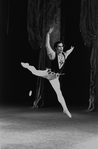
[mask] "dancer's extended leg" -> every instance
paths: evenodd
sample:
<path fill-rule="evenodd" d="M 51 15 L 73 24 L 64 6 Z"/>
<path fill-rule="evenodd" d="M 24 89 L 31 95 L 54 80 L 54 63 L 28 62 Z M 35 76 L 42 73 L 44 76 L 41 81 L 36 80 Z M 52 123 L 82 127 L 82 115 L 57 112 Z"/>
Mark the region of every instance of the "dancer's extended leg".
<path fill-rule="evenodd" d="M 27 63 L 25 63 L 21 62 L 21 65 L 25 68 L 27 68 L 30 72 L 31 70 L 31 73 L 37 76 L 44 77 L 44 78 L 48 75 L 48 71 L 46 70 L 38 70 L 33 66 L 31 66 Z"/>
<path fill-rule="evenodd" d="M 70 118 L 72 117 L 68 109 L 63 96 L 61 91 L 60 86 L 59 78 L 57 78 L 49 81 L 56 93 L 58 98 L 59 103 L 60 103 L 63 108 L 63 112 L 67 114 Z"/>
<path fill-rule="evenodd" d="M 52 73 L 50 69 L 41 70 L 37 70 L 34 66 L 31 66 L 27 63 L 25 63 L 21 62 L 21 65 L 25 68 L 27 68 L 30 72 L 31 70 L 31 73 L 37 76 L 45 78 L 49 80 L 53 79 L 57 77 L 56 75 L 57 74 L 53 72 Z"/>

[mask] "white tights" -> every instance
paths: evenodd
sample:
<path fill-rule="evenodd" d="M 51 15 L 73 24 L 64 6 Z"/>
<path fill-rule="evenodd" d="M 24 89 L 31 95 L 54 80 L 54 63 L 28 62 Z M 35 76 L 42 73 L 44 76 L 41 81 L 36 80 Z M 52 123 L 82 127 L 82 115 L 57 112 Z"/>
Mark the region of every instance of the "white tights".
<path fill-rule="evenodd" d="M 55 92 L 56 92 L 57 98 L 63 109 L 64 114 L 65 112 L 71 119 L 71 115 L 70 112 L 69 112 L 66 104 L 63 96 L 61 91 L 60 86 L 59 78 L 57 77 L 55 77 L 55 78 L 51 80 L 47 78 L 49 77 L 46 77 L 49 75 L 47 69 L 45 70 L 38 70 L 33 66 L 31 66 L 27 63 L 21 63 L 21 64 L 25 69 L 26 67 L 29 71 L 33 72 L 31 73 L 37 76 L 39 76 L 45 78 L 49 80 L 50 84 L 51 84 Z"/>
<path fill-rule="evenodd" d="M 57 77 L 56 79 L 50 80 L 49 81 L 53 88 L 56 93 L 59 103 L 62 105 L 64 112 L 67 108 L 67 106 L 66 106 L 64 98 L 61 91 L 60 86 L 59 78 Z"/>
<path fill-rule="evenodd" d="M 70 118 L 71 116 L 70 112 L 69 112 L 65 101 L 61 91 L 60 86 L 59 78 L 57 77 L 56 79 L 50 80 L 49 81 L 56 93 L 57 97 L 57 98 L 63 109 L 64 114 L 65 112 Z"/>

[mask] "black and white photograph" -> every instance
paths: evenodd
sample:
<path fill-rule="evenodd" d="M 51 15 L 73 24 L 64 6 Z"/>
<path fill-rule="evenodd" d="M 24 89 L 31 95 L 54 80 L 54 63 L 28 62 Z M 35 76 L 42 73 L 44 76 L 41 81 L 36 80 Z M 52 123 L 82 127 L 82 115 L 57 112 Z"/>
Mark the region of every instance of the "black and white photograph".
<path fill-rule="evenodd" d="M 20 0 L 1 0 L 0 3 L 0 149 L 98 149 L 98 0 Z"/>

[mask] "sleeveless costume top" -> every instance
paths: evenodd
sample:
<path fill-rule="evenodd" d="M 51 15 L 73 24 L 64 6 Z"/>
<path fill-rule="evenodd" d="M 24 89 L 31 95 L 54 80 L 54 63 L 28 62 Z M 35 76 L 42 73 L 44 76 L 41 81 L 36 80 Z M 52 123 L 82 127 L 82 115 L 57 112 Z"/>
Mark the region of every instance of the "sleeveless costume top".
<path fill-rule="evenodd" d="M 59 68 L 58 57 L 57 52 L 56 55 L 55 59 L 51 61 L 51 71 L 55 72 L 56 73 L 62 73 L 62 72 L 64 68 L 65 60 L 66 58 L 64 53 L 62 53 L 63 55 L 64 61 L 61 68 Z"/>

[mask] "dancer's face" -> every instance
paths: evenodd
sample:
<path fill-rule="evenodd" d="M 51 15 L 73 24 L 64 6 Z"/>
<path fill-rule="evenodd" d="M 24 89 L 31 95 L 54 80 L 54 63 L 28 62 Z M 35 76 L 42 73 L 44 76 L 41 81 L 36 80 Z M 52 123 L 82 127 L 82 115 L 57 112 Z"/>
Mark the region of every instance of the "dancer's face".
<path fill-rule="evenodd" d="M 64 46 L 63 48 L 63 43 L 59 43 L 57 46 L 57 53 L 59 54 L 63 52 Z"/>

